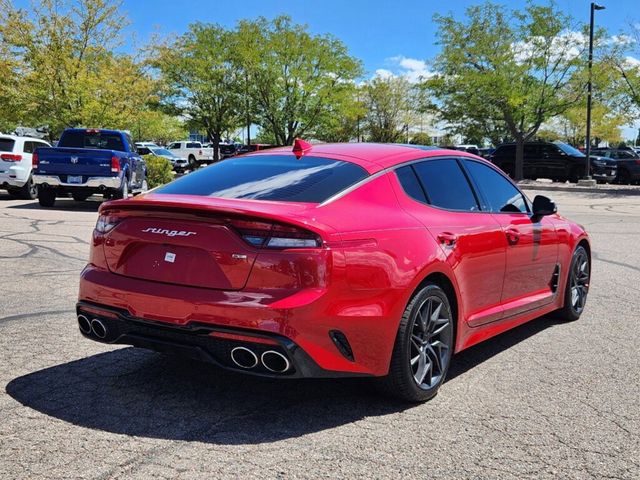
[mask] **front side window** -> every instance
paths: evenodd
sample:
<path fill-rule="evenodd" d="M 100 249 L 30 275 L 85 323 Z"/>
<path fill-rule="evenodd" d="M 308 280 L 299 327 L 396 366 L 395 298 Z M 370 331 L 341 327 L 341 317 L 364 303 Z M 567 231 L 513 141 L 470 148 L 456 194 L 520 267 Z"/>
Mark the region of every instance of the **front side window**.
<path fill-rule="evenodd" d="M 465 159 L 464 163 L 475 183 L 482 193 L 489 205 L 488 206 L 492 212 L 501 213 L 528 213 L 527 204 L 521 192 L 509 181 L 502 175 L 490 167 L 479 162 Z"/>
<path fill-rule="evenodd" d="M 585 154 L 580 151 L 577 149 L 569 145 L 562 142 L 557 141 L 553 143 L 561 150 L 568 155 L 578 157 L 585 157 Z"/>
<path fill-rule="evenodd" d="M 470 185 L 464 173 L 455 159 L 432 159 L 412 165 L 425 191 L 431 205 L 449 210 L 466 211 L 478 211 L 479 207 Z"/>
<path fill-rule="evenodd" d="M 215 164 L 180 178 L 157 190 L 160 194 L 179 194 L 241 199 L 320 203 L 367 177 L 368 173 L 361 167 L 349 162 L 317 157 L 305 157 L 298 159 L 292 155 L 271 155 L 238 157 Z"/>

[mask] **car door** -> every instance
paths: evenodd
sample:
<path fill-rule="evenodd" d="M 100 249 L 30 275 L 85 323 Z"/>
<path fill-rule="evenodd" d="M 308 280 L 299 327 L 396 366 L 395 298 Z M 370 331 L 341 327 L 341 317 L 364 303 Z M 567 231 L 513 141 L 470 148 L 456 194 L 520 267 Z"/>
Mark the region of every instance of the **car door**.
<path fill-rule="evenodd" d="M 540 144 L 525 144 L 524 147 L 523 172 L 524 178 L 534 179 L 545 176 L 545 170 L 546 168 Z"/>
<path fill-rule="evenodd" d="M 501 300 L 506 318 L 551 303 L 555 297 L 554 280 L 560 273 L 558 259 L 558 237 L 552 220 L 546 216 L 540 219 L 531 217 L 530 207 L 525 197 L 512 182 L 494 168 L 479 161 L 464 159 L 464 165 L 480 195 L 483 209 L 491 211 L 494 218 L 500 225 L 507 243 L 506 254 L 506 265 Z"/>
<path fill-rule="evenodd" d="M 502 317 L 501 296 L 505 263 L 506 239 L 499 224 L 490 213 L 481 211 L 476 197 L 457 159 L 453 158 L 433 158 L 398 168 L 395 173 L 406 195 L 400 195 L 403 208 L 426 227 L 439 244 L 443 255 L 454 273 L 463 304 L 461 312 L 468 321 L 483 323 L 497 320 Z"/>
<path fill-rule="evenodd" d="M 558 146 L 551 144 L 542 145 L 542 149 L 545 167 L 545 178 L 556 179 L 560 180 L 566 178 L 569 164 L 568 155 L 561 150 Z"/>

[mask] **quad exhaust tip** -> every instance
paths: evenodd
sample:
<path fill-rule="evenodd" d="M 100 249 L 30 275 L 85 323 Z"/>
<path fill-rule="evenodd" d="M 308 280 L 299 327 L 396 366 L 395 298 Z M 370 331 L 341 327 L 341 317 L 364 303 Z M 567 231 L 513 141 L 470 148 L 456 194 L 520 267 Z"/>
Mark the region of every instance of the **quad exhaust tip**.
<path fill-rule="evenodd" d="M 282 354 L 273 350 L 269 350 L 264 352 L 261 356 L 261 361 L 265 368 L 270 371 L 276 373 L 283 373 L 290 369 L 290 363 L 288 359 Z"/>
<path fill-rule="evenodd" d="M 93 318 L 95 319 L 92 319 L 90 324 L 91 328 L 91 330 L 95 336 L 101 339 L 104 339 L 107 335 L 107 329 L 103 322 L 98 319 Z"/>
<path fill-rule="evenodd" d="M 258 358 L 256 354 L 251 350 L 245 347 L 235 347 L 231 352 L 231 358 L 234 364 L 244 369 L 250 369 L 256 367 L 258 364 Z"/>
<path fill-rule="evenodd" d="M 78 325 L 81 332 L 87 335 L 91 333 L 92 332 L 91 323 L 87 317 L 83 315 L 78 315 L 77 319 L 78 321 Z"/>

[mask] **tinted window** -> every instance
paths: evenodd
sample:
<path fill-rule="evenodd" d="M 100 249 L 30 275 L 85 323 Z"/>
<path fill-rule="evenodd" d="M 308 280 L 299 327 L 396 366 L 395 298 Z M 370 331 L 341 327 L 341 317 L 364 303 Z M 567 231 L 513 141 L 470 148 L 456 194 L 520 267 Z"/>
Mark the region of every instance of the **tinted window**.
<path fill-rule="evenodd" d="M 418 201 L 425 203 L 427 202 L 423 189 L 420 185 L 412 166 L 406 166 L 397 169 L 396 172 L 398 179 L 404 190 L 409 196 Z"/>
<path fill-rule="evenodd" d="M 173 143 L 171 144 L 166 148 L 171 149 L 178 149 L 180 145 L 179 143 Z"/>
<path fill-rule="evenodd" d="M 5 152 L 11 152 L 13 151 L 14 143 L 15 143 L 13 139 L 0 138 L 0 151 Z"/>
<path fill-rule="evenodd" d="M 137 149 L 137 153 L 140 155 L 147 155 L 151 153 L 151 151 L 149 148 L 145 147 L 140 147 L 138 148 Z"/>
<path fill-rule="evenodd" d="M 229 198 L 320 203 L 366 177 L 368 172 L 353 163 L 314 157 L 305 157 L 298 159 L 292 155 L 275 155 L 273 156 L 260 156 L 238 157 L 215 164 L 180 178 L 156 191 L 157 193 L 198 195 Z"/>
<path fill-rule="evenodd" d="M 465 164 L 476 184 L 481 191 L 489 204 L 488 206 L 492 212 L 527 212 L 527 207 L 523 195 L 507 179 L 493 169 L 479 162 L 465 160 Z"/>
<path fill-rule="evenodd" d="M 554 142 L 555 145 L 565 153 L 572 156 L 581 157 L 585 157 L 585 154 L 583 153 L 577 149 L 567 144 L 560 142 Z"/>
<path fill-rule="evenodd" d="M 186 148 L 201 148 L 201 144 L 194 142 L 189 142 L 191 143 L 187 143 Z"/>
<path fill-rule="evenodd" d="M 466 177 L 455 159 L 439 159 L 425 161 L 414 165 L 415 170 L 424 188 L 429 199 L 429 203 L 435 206 L 451 210 L 470 211 L 474 211 L 478 210 L 477 202 Z"/>
<path fill-rule="evenodd" d="M 175 156 L 173 153 L 166 149 L 160 148 L 154 148 L 152 147 L 148 150 L 151 150 L 154 154 L 159 155 L 163 155 L 175 157 Z"/>
<path fill-rule="evenodd" d="M 33 142 L 27 141 L 26 142 L 25 140 L 23 149 L 24 153 L 33 153 L 34 149 L 34 145 Z"/>
<path fill-rule="evenodd" d="M 68 131 L 64 133 L 58 145 L 60 147 L 82 148 L 101 149 L 120 151 L 126 151 L 123 140 L 119 134 L 115 133 L 105 133 L 90 131 L 74 130 L 76 131 Z"/>

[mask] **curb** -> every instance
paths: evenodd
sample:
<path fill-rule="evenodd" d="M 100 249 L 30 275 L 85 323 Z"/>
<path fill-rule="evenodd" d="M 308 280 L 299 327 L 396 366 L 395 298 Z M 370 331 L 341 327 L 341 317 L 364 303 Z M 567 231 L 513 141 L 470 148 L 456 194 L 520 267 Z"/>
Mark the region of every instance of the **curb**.
<path fill-rule="evenodd" d="M 540 185 L 524 184 L 518 184 L 519 187 L 524 190 L 569 192 L 578 193 L 594 193 L 612 195 L 625 195 L 640 196 L 640 188 L 635 188 L 631 187 L 625 188 L 615 188 L 604 186 L 590 187 L 568 186 Z"/>

